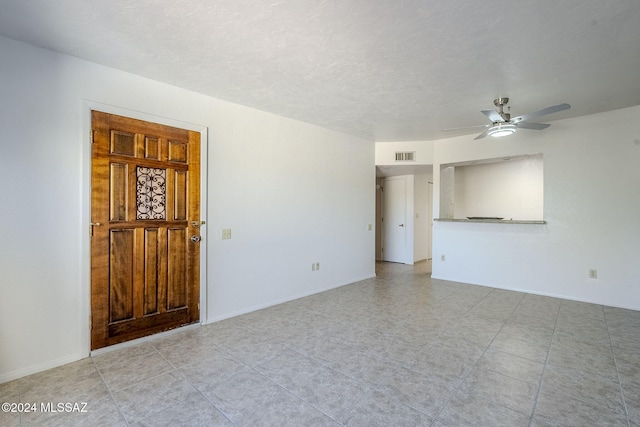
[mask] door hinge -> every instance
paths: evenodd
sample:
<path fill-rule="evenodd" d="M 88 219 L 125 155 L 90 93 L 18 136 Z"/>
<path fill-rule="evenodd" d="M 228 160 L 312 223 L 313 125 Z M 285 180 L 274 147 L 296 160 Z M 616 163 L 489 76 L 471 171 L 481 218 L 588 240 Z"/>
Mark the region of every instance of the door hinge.
<path fill-rule="evenodd" d="M 89 322 L 90 330 L 94 329 L 92 327 L 92 316 L 89 316 Z"/>

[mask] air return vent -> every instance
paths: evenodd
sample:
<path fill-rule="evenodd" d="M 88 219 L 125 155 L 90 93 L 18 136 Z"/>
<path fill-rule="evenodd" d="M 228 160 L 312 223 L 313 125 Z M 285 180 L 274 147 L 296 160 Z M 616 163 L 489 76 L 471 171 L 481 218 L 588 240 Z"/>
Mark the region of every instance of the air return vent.
<path fill-rule="evenodd" d="M 395 160 L 398 161 L 415 161 L 415 152 L 396 152 L 395 155 Z"/>

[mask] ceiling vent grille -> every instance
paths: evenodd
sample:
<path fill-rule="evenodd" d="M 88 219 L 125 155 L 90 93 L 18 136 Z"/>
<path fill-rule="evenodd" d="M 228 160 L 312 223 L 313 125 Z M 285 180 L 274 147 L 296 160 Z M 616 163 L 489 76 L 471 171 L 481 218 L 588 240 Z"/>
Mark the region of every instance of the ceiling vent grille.
<path fill-rule="evenodd" d="M 415 161 L 415 152 L 396 152 L 395 155 L 395 160 L 398 161 Z"/>

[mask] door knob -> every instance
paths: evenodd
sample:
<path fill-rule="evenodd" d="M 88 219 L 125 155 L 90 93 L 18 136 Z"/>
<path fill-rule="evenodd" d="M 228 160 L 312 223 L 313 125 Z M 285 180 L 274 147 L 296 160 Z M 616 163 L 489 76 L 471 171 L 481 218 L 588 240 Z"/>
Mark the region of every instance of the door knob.
<path fill-rule="evenodd" d="M 404 224 L 401 224 L 398 226 L 403 227 L 404 227 Z"/>
<path fill-rule="evenodd" d="M 190 240 L 195 243 L 199 242 L 201 241 L 201 237 L 196 235 L 192 235 L 194 236 L 191 236 Z"/>

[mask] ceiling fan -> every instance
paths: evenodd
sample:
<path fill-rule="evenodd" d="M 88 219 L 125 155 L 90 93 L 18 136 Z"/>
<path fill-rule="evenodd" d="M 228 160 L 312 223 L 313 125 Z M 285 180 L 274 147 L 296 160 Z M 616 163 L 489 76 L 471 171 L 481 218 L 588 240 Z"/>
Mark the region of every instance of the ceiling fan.
<path fill-rule="evenodd" d="M 491 120 L 491 124 L 466 127 L 443 129 L 445 131 L 479 127 L 486 127 L 484 131 L 474 138 L 475 140 L 483 138 L 487 136 L 500 137 L 513 134 L 519 128 L 538 130 L 542 130 L 550 126 L 550 124 L 535 123 L 526 121 L 539 117 L 568 109 L 572 106 L 566 103 L 548 107 L 531 113 L 511 118 L 510 113 L 504 111 L 504 107 L 509 101 L 509 97 L 501 97 L 494 100 L 494 105 L 499 108 L 499 111 L 493 110 L 482 110 L 481 112 Z"/>

